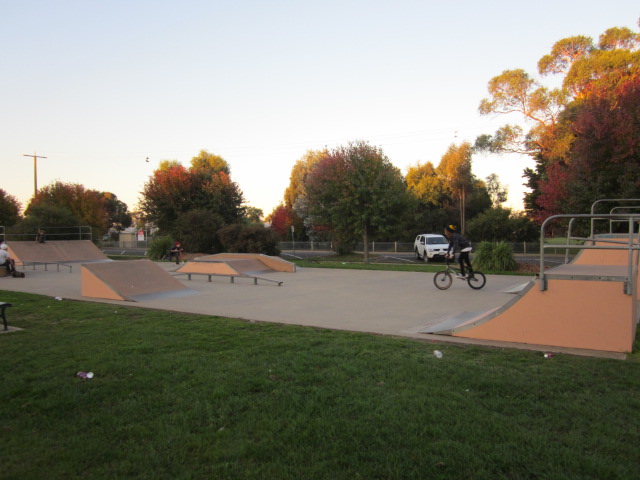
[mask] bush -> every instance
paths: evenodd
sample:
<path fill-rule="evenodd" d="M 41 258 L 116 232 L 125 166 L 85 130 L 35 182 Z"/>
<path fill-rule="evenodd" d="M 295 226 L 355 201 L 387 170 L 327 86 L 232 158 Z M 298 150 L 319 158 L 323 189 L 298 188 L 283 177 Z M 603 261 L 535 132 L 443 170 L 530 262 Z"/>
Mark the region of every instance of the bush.
<path fill-rule="evenodd" d="M 510 209 L 502 208 L 494 208 L 486 211 L 470 220 L 467 225 L 467 232 L 470 239 L 474 241 L 502 241 L 519 242 L 536 240 L 539 235 L 539 230 L 534 223 L 522 213 L 514 213 Z"/>
<path fill-rule="evenodd" d="M 149 244 L 147 250 L 147 256 L 150 260 L 157 261 L 161 260 L 173 246 L 174 242 L 171 237 L 167 236 L 163 236 L 155 238 Z"/>
<path fill-rule="evenodd" d="M 517 263 L 514 258 L 511 246 L 505 242 L 499 242 L 495 243 L 489 242 L 481 242 L 478 247 L 473 259 L 473 266 L 479 270 L 494 271 L 513 271 L 517 269 Z"/>
<path fill-rule="evenodd" d="M 218 231 L 218 236 L 226 252 L 239 253 L 259 253 L 269 255 L 279 255 L 280 251 L 278 247 L 278 243 L 277 234 L 270 229 L 260 225 L 231 224 L 222 228 Z"/>
<path fill-rule="evenodd" d="M 219 253 L 222 249 L 217 233 L 224 223 L 223 219 L 219 214 L 206 210 L 193 210 L 184 213 L 176 220 L 174 229 L 171 231 L 177 239 L 180 240 L 185 250 L 194 253 Z"/>

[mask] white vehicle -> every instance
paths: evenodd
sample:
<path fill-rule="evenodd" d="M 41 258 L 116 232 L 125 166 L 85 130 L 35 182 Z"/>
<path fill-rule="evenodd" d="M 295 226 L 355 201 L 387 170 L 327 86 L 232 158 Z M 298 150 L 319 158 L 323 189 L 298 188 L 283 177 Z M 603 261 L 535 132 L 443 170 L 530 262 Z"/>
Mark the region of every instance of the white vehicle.
<path fill-rule="evenodd" d="M 414 244 L 414 251 L 418 260 L 423 260 L 425 263 L 436 259 L 444 259 L 445 256 L 448 249 L 449 243 L 447 239 L 442 234 L 421 234 L 416 237 Z"/>

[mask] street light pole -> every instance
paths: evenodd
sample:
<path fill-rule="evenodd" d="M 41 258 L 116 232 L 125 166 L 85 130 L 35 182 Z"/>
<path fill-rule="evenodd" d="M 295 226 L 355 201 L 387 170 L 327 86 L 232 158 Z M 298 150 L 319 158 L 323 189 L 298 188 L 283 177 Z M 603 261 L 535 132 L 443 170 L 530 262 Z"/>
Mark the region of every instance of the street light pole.
<path fill-rule="evenodd" d="M 34 166 L 34 198 L 37 193 L 37 158 L 42 158 L 46 159 L 48 157 L 41 156 L 37 156 L 35 151 L 33 155 L 24 154 L 23 156 L 27 157 L 31 157 L 33 158 Z"/>

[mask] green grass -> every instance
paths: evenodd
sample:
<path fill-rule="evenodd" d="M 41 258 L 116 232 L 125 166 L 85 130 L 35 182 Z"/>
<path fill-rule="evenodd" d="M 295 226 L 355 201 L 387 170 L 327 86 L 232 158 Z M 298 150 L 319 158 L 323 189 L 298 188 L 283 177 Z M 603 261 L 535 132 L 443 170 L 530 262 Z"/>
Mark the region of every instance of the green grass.
<path fill-rule="evenodd" d="M 112 260 L 131 260 L 146 259 L 149 258 L 143 255 L 107 255 L 108 258 Z"/>
<path fill-rule="evenodd" d="M 87 302 L 57 301 L 47 297 L 4 291 L 0 298 L 15 305 L 7 311 L 10 323 L 25 330 L 0 335 L 1 367 L 0 411 L 1 479 L 137 478 L 160 479 L 598 479 L 635 479 L 640 468 L 640 362 L 636 354 L 625 361 L 558 355 L 546 360 L 541 353 L 417 342 L 409 339 L 261 323 Z M 95 372 L 94 379 L 83 381 L 74 376 L 79 370 Z M 442 360 L 432 355 L 435 348 L 443 352 Z"/>
<path fill-rule="evenodd" d="M 323 257 L 320 256 L 307 259 L 293 260 L 296 265 L 301 267 L 316 268 L 347 269 L 387 271 L 424 272 L 437 272 L 445 269 L 445 262 L 425 263 L 390 263 L 385 256 L 370 255 L 370 263 L 365 264 L 363 260 L 363 256 L 358 254 L 351 255 L 334 255 Z M 497 274 L 514 275 L 531 276 L 530 272 L 487 270 L 481 270 L 487 274 Z M 454 265 L 457 269 L 458 265 L 457 260 Z"/>

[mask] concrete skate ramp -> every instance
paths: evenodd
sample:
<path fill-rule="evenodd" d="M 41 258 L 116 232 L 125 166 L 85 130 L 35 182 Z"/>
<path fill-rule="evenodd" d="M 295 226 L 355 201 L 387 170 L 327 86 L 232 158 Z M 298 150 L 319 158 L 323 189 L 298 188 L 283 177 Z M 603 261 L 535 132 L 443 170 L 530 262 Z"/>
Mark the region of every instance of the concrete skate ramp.
<path fill-rule="evenodd" d="M 196 293 L 195 291 L 188 288 L 161 268 L 149 260 L 134 260 L 132 261 L 117 261 L 105 263 L 82 264 L 81 270 L 82 296 L 86 297 L 133 301 L 151 300 L 155 298 L 164 298 L 172 296 L 181 296 Z"/>
<path fill-rule="evenodd" d="M 448 335 L 467 338 L 548 346 L 565 347 L 612 352 L 632 352 L 638 320 L 638 272 L 635 266 L 632 271 L 632 294 L 625 294 L 624 284 L 628 275 L 628 252 L 624 250 L 585 250 L 576 259 L 574 264 L 564 265 L 548 270 L 547 287 L 544 291 L 540 290 L 539 280 L 533 281 L 512 300 L 502 307 L 483 312 L 469 312 L 449 318 L 421 332 Z"/>
<path fill-rule="evenodd" d="M 274 272 L 295 272 L 296 265 L 276 257 L 259 254 L 232 254 L 220 254 L 198 257 L 190 261 L 178 270 L 179 273 L 193 273 L 234 276 L 252 276 Z"/>
<path fill-rule="evenodd" d="M 15 241 L 7 242 L 9 252 L 16 262 L 23 265 L 33 263 L 64 263 L 77 262 L 106 261 L 109 259 L 89 240 L 60 240 L 56 241 L 48 241 L 44 243 L 38 243 L 34 241 Z"/>

